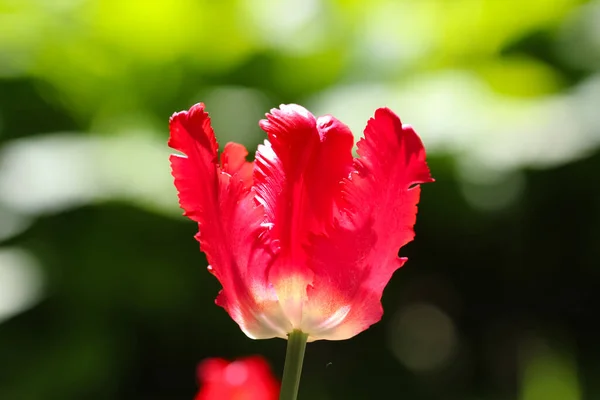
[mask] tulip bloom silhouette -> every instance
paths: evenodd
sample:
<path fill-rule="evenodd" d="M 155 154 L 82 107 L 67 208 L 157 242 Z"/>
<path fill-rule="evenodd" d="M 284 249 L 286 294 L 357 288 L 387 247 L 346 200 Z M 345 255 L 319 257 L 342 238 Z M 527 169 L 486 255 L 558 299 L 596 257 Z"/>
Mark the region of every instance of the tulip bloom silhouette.
<path fill-rule="evenodd" d="M 263 358 L 256 356 L 230 362 L 219 358 L 206 359 L 198 365 L 198 377 L 200 384 L 200 388 L 194 400 L 277 400 L 279 391 L 279 384 L 272 375 L 269 366 Z"/>
<path fill-rule="evenodd" d="M 295 392 L 287 381 L 298 379 L 306 342 L 322 339 L 341 340 L 353 337 L 381 319 L 382 313 L 381 298 L 383 290 L 393 274 L 407 259 L 398 257 L 398 249 L 413 239 L 420 188 L 418 184 L 433 181 L 425 161 L 425 150 L 417 134 L 389 109 L 380 107 L 368 122 L 362 139 L 357 144 L 359 159 L 352 156 L 353 136 L 348 127 L 330 115 L 316 118 L 300 105 L 285 105 L 273 110 L 259 124 L 269 137 L 257 150 L 254 163 L 246 162 L 247 150 L 241 145 L 229 142 L 218 159 L 218 147 L 209 117 L 201 103 L 171 116 L 169 146 L 184 155 L 171 155 L 170 160 L 181 207 L 187 216 L 199 224 L 198 239 L 210 265 L 208 270 L 215 275 L 223 287 L 216 300 L 249 337 L 259 339 L 277 337 L 288 338 L 288 352 L 281 391 Z M 286 378 L 287 371 L 296 368 L 295 378 Z"/>

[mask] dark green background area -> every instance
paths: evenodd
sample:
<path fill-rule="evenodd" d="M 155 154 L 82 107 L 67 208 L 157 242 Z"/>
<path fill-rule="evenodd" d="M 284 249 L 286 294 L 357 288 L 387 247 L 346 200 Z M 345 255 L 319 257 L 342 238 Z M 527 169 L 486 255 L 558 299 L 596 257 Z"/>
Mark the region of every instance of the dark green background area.
<path fill-rule="evenodd" d="M 399 252 L 410 259 L 407 264 L 395 273 L 383 296 L 384 317 L 382 321 L 349 341 L 309 343 L 299 399 L 522 400 L 575 400 L 600 399 L 600 348 L 597 329 L 600 244 L 600 152 L 592 146 L 584 157 L 544 168 L 522 167 L 524 186 L 519 198 L 505 207 L 488 211 L 474 207 L 463 195 L 458 165 L 461 154 L 433 150 L 427 157 L 436 183 L 423 185 L 414 241 Z M 27 251 L 42 263 L 44 294 L 35 306 L 0 323 L 0 400 L 192 399 L 197 389 L 196 364 L 206 357 L 234 358 L 255 354 L 265 355 L 277 376 L 282 374 L 286 342 L 279 339 L 256 341 L 247 338 L 214 300 L 221 286 L 206 270 L 206 260 L 193 237 L 197 227 L 184 217 L 174 218 L 123 199 L 108 199 L 37 216 L 27 229 L 0 242 L 0 249 L 16 247 Z M 303 103 L 318 93 L 333 86 L 380 79 L 393 85 L 398 76 L 373 76 L 360 62 L 352 64 L 354 24 L 361 19 L 356 2 L 323 2 L 330 14 L 338 7 L 349 12 L 331 20 L 330 46 L 311 55 L 293 55 L 265 46 L 253 46 L 238 62 L 229 61 L 228 47 L 242 46 L 239 32 L 212 38 L 221 43 L 210 48 L 189 46 L 188 54 L 202 53 L 202 63 L 178 54 L 154 58 L 127 53 L 123 48 L 79 31 L 74 21 L 48 37 L 39 62 L 15 75 L 0 75 L 0 150 L 19 139 L 69 131 L 92 136 L 98 104 L 109 117 L 113 109 L 137 111 L 162 133 L 166 148 L 168 118 L 173 112 L 189 107 L 202 93 L 219 86 L 253 87 L 265 95 L 269 107 L 288 102 Z M 572 63 L 557 52 L 559 26 L 584 2 L 573 1 L 553 23 L 533 25 L 506 42 L 493 55 L 471 52 L 417 66 L 406 74 L 463 67 L 477 71 L 483 59 L 499 63 L 514 56 L 526 56 L 552 70 L 560 83 L 551 89 L 562 94 L 598 72 L 597 64 Z M 430 304 L 452 322 L 455 338 L 451 353 L 442 365 L 424 370 L 414 369 L 392 351 L 398 314 L 413 304 Z M 82 65 L 99 62 L 91 58 L 93 45 L 108 69 L 126 68 L 130 72 L 112 76 L 81 71 L 81 86 L 71 49 L 81 49 Z M 421 336 L 410 337 L 418 354 L 428 355 L 427 343 L 437 344 L 434 323 L 428 330 L 426 323 Z M 229 6 L 209 11 L 214 20 L 233 25 L 227 13 L 242 2 L 223 2 Z M 262 138 L 257 125 L 252 136 L 237 138 L 253 150 Z M 64 86 L 58 78 L 62 56 L 73 84 Z M 16 13 L 14 6 L 0 1 L 0 13 Z M 117 99 L 117 93 L 134 93 L 129 100 Z M 536 14 L 523 11 L 522 18 L 536 20 Z M 267 110 L 256 113 L 255 124 Z M 0 50 L 10 47 L 0 40 Z M 575 39 L 566 46 L 578 47 Z M 486 196 L 486 185 L 478 189 Z"/>

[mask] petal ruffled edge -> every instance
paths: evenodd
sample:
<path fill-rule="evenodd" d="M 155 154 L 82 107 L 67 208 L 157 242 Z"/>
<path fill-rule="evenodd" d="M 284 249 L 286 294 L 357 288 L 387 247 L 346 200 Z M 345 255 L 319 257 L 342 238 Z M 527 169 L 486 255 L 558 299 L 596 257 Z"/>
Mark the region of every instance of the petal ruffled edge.
<path fill-rule="evenodd" d="M 311 234 L 324 232 L 326 227 L 332 224 L 335 207 L 335 201 L 339 191 L 339 182 L 349 175 L 352 165 L 353 135 L 345 125 L 331 116 L 316 118 L 303 107 L 291 103 L 272 110 L 260 124 L 268 135 L 268 139 L 258 150 L 255 163 L 255 187 L 258 201 L 265 207 L 267 219 L 273 226 L 271 233 L 280 246 L 279 258 L 269 271 L 269 279 L 286 314 L 294 327 L 299 327 L 302 317 L 302 308 L 307 296 L 307 288 L 312 282 L 313 271 L 307 260 L 306 247 Z"/>
<path fill-rule="evenodd" d="M 273 299 L 266 277 L 273 255 L 268 238 L 268 228 L 264 223 L 264 210 L 254 199 L 252 188 L 252 164 L 246 161 L 247 150 L 241 145 L 229 142 L 221 155 L 222 166 L 219 165 L 218 146 L 208 115 L 202 103 L 192 106 L 189 111 L 176 112 L 171 118 L 169 146 L 185 154 L 171 156 L 171 166 L 181 206 L 188 217 L 198 223 L 199 231 L 196 237 L 200 243 L 201 250 L 206 253 L 210 272 L 217 277 L 223 288 L 215 301 L 225 309 L 250 338 L 267 338 L 285 335 L 285 320 L 281 315 L 280 306 Z"/>
<path fill-rule="evenodd" d="M 358 144 L 359 157 L 354 162 L 355 171 L 342 183 L 343 188 L 339 202 L 340 212 L 336 225 L 325 235 L 314 237 L 311 246 L 312 262 L 316 266 L 313 287 L 309 293 L 309 301 L 304 330 L 310 333 L 311 339 L 344 340 L 356 335 L 380 320 L 382 315 L 381 296 L 393 273 L 405 263 L 407 258 L 398 258 L 398 249 L 413 239 L 420 189 L 419 184 L 433 181 L 426 163 L 424 146 L 412 127 L 402 124 L 399 118 L 389 109 L 382 108 L 375 111 L 375 116 L 368 121 L 363 137 Z"/>

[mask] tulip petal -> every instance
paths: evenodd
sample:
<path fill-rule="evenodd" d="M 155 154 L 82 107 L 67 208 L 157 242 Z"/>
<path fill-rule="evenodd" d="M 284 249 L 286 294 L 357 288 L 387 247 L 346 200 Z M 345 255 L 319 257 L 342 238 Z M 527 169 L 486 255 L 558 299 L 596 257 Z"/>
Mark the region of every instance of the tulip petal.
<path fill-rule="evenodd" d="M 303 107 L 296 105 L 283 105 L 278 109 L 274 109 L 259 124 L 268 135 L 268 141 L 258 149 L 255 164 L 255 187 L 258 201 L 264 206 L 268 220 L 273 224 L 272 237 L 278 241 L 281 250 L 278 259 L 269 272 L 269 280 L 273 285 L 284 310 L 294 327 L 298 327 L 302 318 L 302 306 L 306 298 L 307 285 L 312 282 L 313 272 L 307 261 L 306 247 L 309 233 L 322 231 L 332 222 L 335 198 L 338 191 L 338 183 L 351 171 L 352 159 L 351 152 L 353 140 L 352 134 L 346 126 L 329 116 L 317 119 Z"/>
<path fill-rule="evenodd" d="M 248 152 L 244 146 L 240 144 L 232 142 L 228 142 L 225 146 L 221 155 L 221 163 L 223 171 L 231 176 L 235 175 L 236 179 L 240 179 L 243 183 L 245 189 L 249 189 L 252 185 L 253 181 L 253 162 L 247 162 L 246 159 Z"/>
<path fill-rule="evenodd" d="M 313 289 L 309 291 L 309 299 L 303 329 L 311 333 L 311 339 L 343 340 L 354 336 L 380 320 L 383 312 L 380 301 L 383 290 L 394 272 L 404 264 L 406 258 L 398 258 L 398 249 L 413 239 L 420 188 L 414 185 L 433 181 L 425 161 L 425 150 L 420 140 L 411 127 L 402 124 L 399 118 L 387 108 L 377 110 L 365 129 L 365 138 L 358 142 L 359 158 L 354 161 L 355 172 L 343 182 L 342 196 L 339 201 L 341 213 L 335 227 L 326 234 L 313 238 L 311 248 L 311 259 L 319 273 L 313 277 Z M 338 320 L 332 320 L 331 315 L 338 315 Z"/>
<path fill-rule="evenodd" d="M 170 119 L 169 123 L 170 131 L 168 146 L 185 154 L 182 156 L 173 154 L 170 158 L 172 170 L 179 196 L 180 206 L 184 211 L 184 215 L 195 221 L 200 222 L 202 213 L 207 218 L 211 218 L 211 211 L 217 210 L 217 191 L 218 161 L 217 157 L 218 145 L 208 116 L 202 104 L 194 105 L 189 111 L 175 113 Z M 210 228 L 211 222 L 207 221 L 206 225 Z"/>
<path fill-rule="evenodd" d="M 224 287 L 217 299 L 217 304 L 224 307 L 247 335 L 254 338 L 266 338 L 285 335 L 285 324 L 277 320 L 282 314 L 266 278 L 266 272 L 273 258 L 267 227 L 263 225 L 264 211 L 254 200 L 254 193 L 249 189 L 252 183 L 251 164 L 245 161 L 246 149 L 239 144 L 228 144 L 222 155 L 223 168 L 218 165 L 218 145 L 207 114 L 203 104 L 197 104 L 188 111 L 177 113 L 171 117 L 169 146 L 185 155 L 172 155 L 170 159 L 181 206 L 189 218 L 197 222 L 199 226 L 198 238 L 202 250 L 206 253 L 210 270 Z"/>

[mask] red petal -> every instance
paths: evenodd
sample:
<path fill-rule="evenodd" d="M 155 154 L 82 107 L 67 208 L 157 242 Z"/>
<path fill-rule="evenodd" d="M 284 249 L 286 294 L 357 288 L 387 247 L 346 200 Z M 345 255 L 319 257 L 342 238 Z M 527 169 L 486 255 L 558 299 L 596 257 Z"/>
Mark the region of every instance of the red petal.
<path fill-rule="evenodd" d="M 187 111 L 176 113 L 170 119 L 170 136 L 168 146 L 181 152 L 186 156 L 171 155 L 172 171 L 179 194 L 180 206 L 185 211 L 184 215 L 200 223 L 200 216 L 203 208 L 207 209 L 205 215 L 216 209 L 217 175 L 217 155 L 218 147 L 208 114 L 204 110 L 204 104 L 196 104 Z"/>
<path fill-rule="evenodd" d="M 426 156 L 424 147 L 420 139 L 410 126 L 402 124 L 399 118 L 388 108 L 377 109 L 374 118 L 370 119 L 364 132 L 365 138 L 358 141 L 358 153 L 360 158 L 356 160 L 357 174 L 353 174 L 345 186 L 345 206 L 356 216 L 366 215 L 365 210 L 373 208 L 374 229 L 379 237 L 377 251 L 371 252 L 384 260 L 391 258 L 395 260 L 398 249 L 413 239 L 414 235 L 413 227 L 416 221 L 417 205 L 419 199 L 420 189 L 416 184 L 433 182 L 429 169 L 425 161 Z"/>
<path fill-rule="evenodd" d="M 277 318 L 279 308 L 266 279 L 266 271 L 273 257 L 266 228 L 262 225 L 264 212 L 254 201 L 254 194 L 248 189 L 251 179 L 245 159 L 246 151 L 241 145 L 231 144 L 223 152 L 224 172 L 218 167 L 218 146 L 203 104 L 197 104 L 187 111 L 174 114 L 170 120 L 170 135 L 169 146 L 186 154 L 171 156 L 172 171 L 179 194 L 180 204 L 186 215 L 199 223 L 198 240 L 209 261 L 211 271 L 223 285 L 223 289 L 217 300 L 218 304 L 225 308 L 232 317 L 250 337 L 272 337 L 285 335 L 285 327 L 279 321 L 273 322 L 268 319 Z M 263 314 L 267 309 L 273 309 L 266 318 Z"/>
<path fill-rule="evenodd" d="M 360 158 L 355 160 L 356 172 L 343 182 L 342 214 L 335 228 L 326 235 L 314 239 L 312 250 L 312 260 L 318 273 L 314 276 L 313 287 L 309 293 L 309 310 L 303 323 L 315 339 L 346 339 L 355 335 L 381 319 L 382 311 L 380 301 L 383 289 L 393 274 L 407 259 L 398 259 L 398 249 L 413 239 L 420 188 L 412 185 L 433 181 L 425 161 L 425 150 L 420 140 L 411 127 L 402 125 L 399 118 L 387 108 L 376 110 L 374 118 L 370 119 L 365 130 L 365 138 L 358 142 L 358 151 Z"/>
<path fill-rule="evenodd" d="M 311 186 L 309 203 L 318 217 L 313 224 L 311 232 L 323 232 L 325 228 L 333 222 L 333 199 L 339 196 L 340 187 L 339 183 L 351 173 L 353 160 L 352 153 L 354 138 L 349 128 L 334 117 L 328 115 L 318 118 L 317 124 L 321 140 L 320 152 L 315 158 L 311 168 L 311 173 L 314 177 Z"/>
<path fill-rule="evenodd" d="M 279 241 L 281 251 L 277 261 L 270 270 L 269 276 L 284 310 L 295 327 L 299 326 L 302 316 L 301 305 L 306 296 L 306 286 L 311 283 L 313 273 L 307 265 L 305 246 L 310 232 L 323 232 L 325 226 L 331 223 L 339 183 L 350 171 L 352 158 L 351 153 L 353 138 L 348 128 L 332 117 L 323 117 L 318 120 L 304 108 L 297 105 L 283 105 L 278 109 L 272 109 L 266 120 L 260 121 L 260 126 L 267 132 L 269 140 L 257 152 L 255 164 L 255 186 L 258 200 L 265 208 L 269 222 L 273 222 L 272 237 Z"/>
<path fill-rule="evenodd" d="M 249 189 L 252 186 L 253 180 L 252 176 L 253 172 L 253 162 L 247 162 L 246 159 L 248 152 L 244 146 L 237 143 L 230 142 L 226 144 L 222 154 L 221 155 L 221 164 L 224 172 L 228 173 L 230 175 L 236 175 L 236 179 L 240 179 L 243 183 L 245 188 Z"/>

